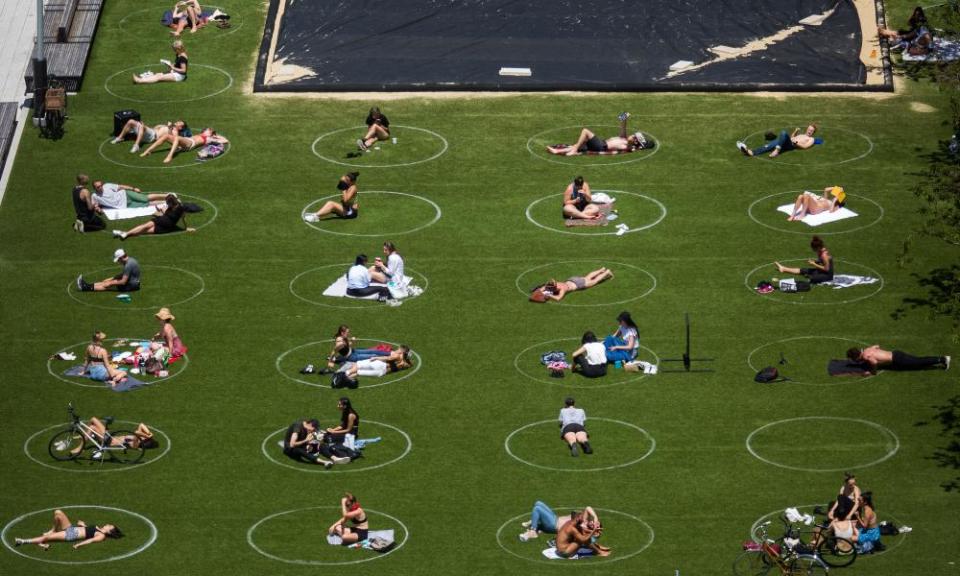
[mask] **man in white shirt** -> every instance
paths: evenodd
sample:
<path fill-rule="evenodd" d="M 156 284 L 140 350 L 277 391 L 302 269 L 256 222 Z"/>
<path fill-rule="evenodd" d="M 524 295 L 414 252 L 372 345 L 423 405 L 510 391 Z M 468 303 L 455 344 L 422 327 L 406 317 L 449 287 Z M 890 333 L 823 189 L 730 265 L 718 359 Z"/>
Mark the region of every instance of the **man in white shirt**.
<path fill-rule="evenodd" d="M 112 183 L 96 180 L 93 184 L 94 190 L 93 199 L 95 204 L 105 209 L 115 209 L 136 208 L 159 204 L 165 199 L 166 193 L 154 194 L 143 194 L 139 188 L 123 184 Z"/>
<path fill-rule="evenodd" d="M 573 397 L 567 397 L 565 400 L 565 407 L 560 410 L 559 419 L 561 430 L 561 437 L 568 445 L 571 452 L 571 456 L 578 457 L 578 444 L 586 455 L 594 453 L 589 442 L 589 438 L 584 426 L 586 418 L 585 412 L 583 409 L 575 407 L 575 401 Z"/>

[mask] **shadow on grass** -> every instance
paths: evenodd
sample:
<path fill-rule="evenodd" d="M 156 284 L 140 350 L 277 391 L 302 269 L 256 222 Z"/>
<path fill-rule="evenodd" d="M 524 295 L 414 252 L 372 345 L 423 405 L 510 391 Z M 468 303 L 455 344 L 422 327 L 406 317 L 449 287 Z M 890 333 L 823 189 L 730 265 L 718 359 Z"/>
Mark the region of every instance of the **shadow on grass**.
<path fill-rule="evenodd" d="M 928 459 L 934 460 L 939 467 L 955 471 L 960 470 L 960 395 L 955 395 L 947 400 L 945 404 L 934 407 L 936 411 L 933 417 L 928 420 L 917 422 L 916 426 L 925 426 L 931 423 L 938 423 L 942 428 L 940 435 L 947 439 L 947 444 L 936 449 Z M 960 474 L 950 480 L 941 483 L 941 487 L 947 492 L 960 491 Z"/>
<path fill-rule="evenodd" d="M 953 317 L 955 325 L 960 321 L 960 265 L 954 264 L 948 267 L 935 268 L 925 275 L 916 273 L 912 274 L 920 287 L 926 289 L 926 295 L 922 297 L 907 297 L 902 300 L 902 305 L 891 314 L 893 319 L 899 320 L 905 317 L 910 310 L 927 310 L 931 316 L 946 315 Z"/>

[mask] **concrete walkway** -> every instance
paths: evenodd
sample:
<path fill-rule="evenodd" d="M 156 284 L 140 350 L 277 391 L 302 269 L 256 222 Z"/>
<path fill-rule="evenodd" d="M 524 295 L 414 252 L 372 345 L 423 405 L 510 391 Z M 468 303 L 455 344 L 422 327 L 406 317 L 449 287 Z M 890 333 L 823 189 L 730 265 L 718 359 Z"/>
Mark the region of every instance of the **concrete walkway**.
<path fill-rule="evenodd" d="M 3 56 L 0 60 L 0 101 L 24 103 L 25 91 L 24 74 L 30 61 L 36 29 L 36 0 L 0 0 L 0 52 Z M 24 125 L 29 122 L 30 110 L 21 106 L 17 116 L 18 123 L 17 130 L 9 151 L 6 164 L 3 168 L 0 178 L 0 203 L 6 188 L 9 174 L 13 164 Z"/>

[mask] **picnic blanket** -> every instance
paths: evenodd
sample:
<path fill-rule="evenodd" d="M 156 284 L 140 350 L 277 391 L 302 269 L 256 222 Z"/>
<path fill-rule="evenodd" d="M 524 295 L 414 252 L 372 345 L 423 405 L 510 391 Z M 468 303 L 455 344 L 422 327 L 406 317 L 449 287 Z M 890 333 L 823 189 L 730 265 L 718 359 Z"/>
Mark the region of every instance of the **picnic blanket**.
<path fill-rule="evenodd" d="M 829 375 L 834 376 L 864 376 L 871 375 L 868 369 L 861 363 L 853 362 L 848 359 L 833 359 L 828 362 L 827 370 Z"/>
<path fill-rule="evenodd" d="M 152 206 L 144 206 L 146 207 L 115 209 L 104 209 L 103 212 L 104 216 L 109 220 L 120 220 L 147 217 L 152 216 L 156 211 L 156 207 Z"/>
<path fill-rule="evenodd" d="M 346 294 L 347 284 L 346 273 L 336 279 L 328 288 L 323 291 L 323 296 L 362 299 L 375 300 L 378 298 L 376 294 L 361 298 L 350 296 Z M 404 276 L 403 285 L 408 286 L 412 285 L 413 278 L 408 276 Z M 371 282 L 370 286 L 387 286 L 384 284 Z"/>
<path fill-rule="evenodd" d="M 960 40 L 947 39 L 941 38 L 934 38 L 931 48 L 928 54 L 920 55 L 911 55 L 905 49 L 902 53 L 902 58 L 904 62 L 948 62 L 960 59 Z"/>
<path fill-rule="evenodd" d="M 389 542 L 395 542 L 395 532 L 392 528 L 386 530 L 372 530 L 368 531 L 368 536 L 367 540 L 370 540 L 374 538 L 380 538 Z M 335 534 L 328 534 L 326 538 L 328 545 L 338 546 L 342 545 L 342 540 L 340 536 Z"/>
<path fill-rule="evenodd" d="M 801 221 L 809 226 L 814 227 L 824 224 L 858 216 L 858 214 L 847 208 L 843 207 L 833 212 L 828 211 L 817 214 L 807 214 Z M 794 203 L 778 206 L 777 211 L 789 215 L 793 213 Z"/>
<path fill-rule="evenodd" d="M 104 382 L 103 385 L 115 392 L 126 392 L 141 387 L 149 385 L 149 383 L 139 380 L 128 374 L 126 380 L 115 387 L 110 387 L 110 385 Z M 66 369 L 62 373 L 64 376 L 86 378 L 84 375 L 84 367 L 81 365 L 77 365 Z"/>
<path fill-rule="evenodd" d="M 542 551 L 543 556 L 551 560 L 575 560 L 580 558 L 594 555 L 592 550 L 588 548 L 580 548 L 577 553 L 567 558 L 559 555 L 557 552 L 555 547 L 549 547 Z"/>
<path fill-rule="evenodd" d="M 835 289 L 847 288 L 860 285 L 867 285 L 874 284 L 880 280 L 877 278 L 868 276 L 844 275 L 835 274 L 832 281 L 820 283 L 825 286 L 831 286 Z"/>
<path fill-rule="evenodd" d="M 589 226 L 606 226 L 610 220 L 609 217 L 613 211 L 614 207 L 614 202 L 608 203 L 598 203 L 594 204 L 599 208 L 599 213 L 602 218 L 593 219 L 564 218 L 564 224 L 566 227 Z"/>

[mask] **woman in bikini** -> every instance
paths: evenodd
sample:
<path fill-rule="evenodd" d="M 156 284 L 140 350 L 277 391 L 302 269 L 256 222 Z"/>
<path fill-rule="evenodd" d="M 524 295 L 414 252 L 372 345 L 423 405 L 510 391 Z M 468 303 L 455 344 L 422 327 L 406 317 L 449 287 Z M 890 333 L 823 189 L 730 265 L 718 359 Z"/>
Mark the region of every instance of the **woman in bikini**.
<path fill-rule="evenodd" d="M 194 232 L 195 228 L 187 227 L 185 218 L 186 210 L 175 194 L 168 194 L 163 204 L 158 205 L 158 210 L 150 220 L 127 231 L 113 230 L 113 237 L 125 240 L 130 237 L 147 234 L 164 234 L 179 231 Z M 184 228 L 179 225 L 183 220 Z"/>
<path fill-rule="evenodd" d="M 102 542 L 107 538 L 118 539 L 123 537 L 122 531 L 113 524 L 106 524 L 99 526 L 88 526 L 81 520 L 74 525 L 63 511 L 58 509 L 54 511 L 52 528 L 41 536 L 26 539 L 16 538 L 15 545 L 20 546 L 24 544 L 34 544 L 45 550 L 49 548 L 51 542 L 76 542 L 73 546 L 74 550 L 90 544 Z"/>
<path fill-rule="evenodd" d="M 410 368 L 412 364 L 410 360 L 410 348 L 406 345 L 402 345 L 388 352 L 376 349 L 355 350 L 354 357 L 363 354 L 372 354 L 364 358 L 347 362 L 342 369 L 351 380 L 357 380 L 358 376 L 382 377 L 387 374 Z"/>
<path fill-rule="evenodd" d="M 114 388 L 128 378 L 124 372 L 113 367 L 109 353 L 103 345 L 106 334 L 100 331 L 96 331 L 93 335 L 91 343 L 85 348 L 85 358 L 83 366 L 83 374 L 87 375 L 90 379 L 109 383 Z"/>
<path fill-rule="evenodd" d="M 338 217 L 344 219 L 352 219 L 358 216 L 357 194 L 358 194 L 357 180 L 359 176 L 359 172 L 351 172 L 341 176 L 337 184 L 337 188 L 341 193 L 341 198 L 339 202 L 335 201 L 328 201 L 316 212 L 303 214 L 303 219 L 308 222 L 317 222 L 322 218 L 330 214 L 334 214 Z"/>
<path fill-rule="evenodd" d="M 175 54 L 175 59 L 173 63 L 165 60 L 160 61 L 168 67 L 168 71 L 164 73 L 144 73 L 139 75 L 135 74 L 132 77 L 134 83 L 139 84 L 151 84 L 161 82 L 182 82 L 187 79 L 188 59 L 183 41 L 177 40 L 171 44 Z"/>
<path fill-rule="evenodd" d="M 161 329 L 152 339 L 163 342 L 170 354 L 170 362 L 186 354 L 187 348 L 183 343 L 173 325 L 175 318 L 171 313 L 168 308 L 163 307 L 154 315 L 161 323 Z"/>
<path fill-rule="evenodd" d="M 162 139 L 158 139 L 153 145 L 144 152 L 141 156 L 147 156 L 157 147 L 164 142 L 169 142 L 171 146 L 169 151 L 162 163 L 168 164 L 172 161 L 174 156 L 181 151 L 190 151 L 212 143 L 223 144 L 229 143 L 229 140 L 225 137 L 216 133 L 214 129 L 209 127 L 204 129 L 199 133 L 188 136 L 178 133 L 171 132 Z"/>
<path fill-rule="evenodd" d="M 791 215 L 786 219 L 789 221 L 795 221 L 802 220 L 807 214 L 818 214 L 824 212 L 834 212 L 845 206 L 846 195 L 842 187 L 838 186 L 832 186 L 824 189 L 822 196 L 810 191 L 805 191 L 797 197 Z"/>
<path fill-rule="evenodd" d="M 817 255 L 816 261 L 811 259 L 807 261 L 811 267 L 807 268 L 791 267 L 784 266 L 777 262 L 774 263 L 780 273 L 782 273 L 806 276 L 810 282 L 814 284 L 832 281 L 834 276 L 834 261 L 829 251 L 826 247 L 822 239 L 814 235 L 809 246 Z"/>
<path fill-rule="evenodd" d="M 530 300 L 536 302 L 545 302 L 548 300 L 559 301 L 563 299 L 567 293 L 590 288 L 608 279 L 612 279 L 614 275 L 612 271 L 604 267 L 590 272 L 585 276 L 575 276 L 570 278 L 565 281 L 556 281 L 554 278 L 547 283 L 534 288 L 531 293 Z"/>
<path fill-rule="evenodd" d="M 353 494 L 346 492 L 340 502 L 341 516 L 328 530 L 328 534 L 341 536 L 342 545 L 346 546 L 367 540 L 369 527 L 366 514 Z"/>

